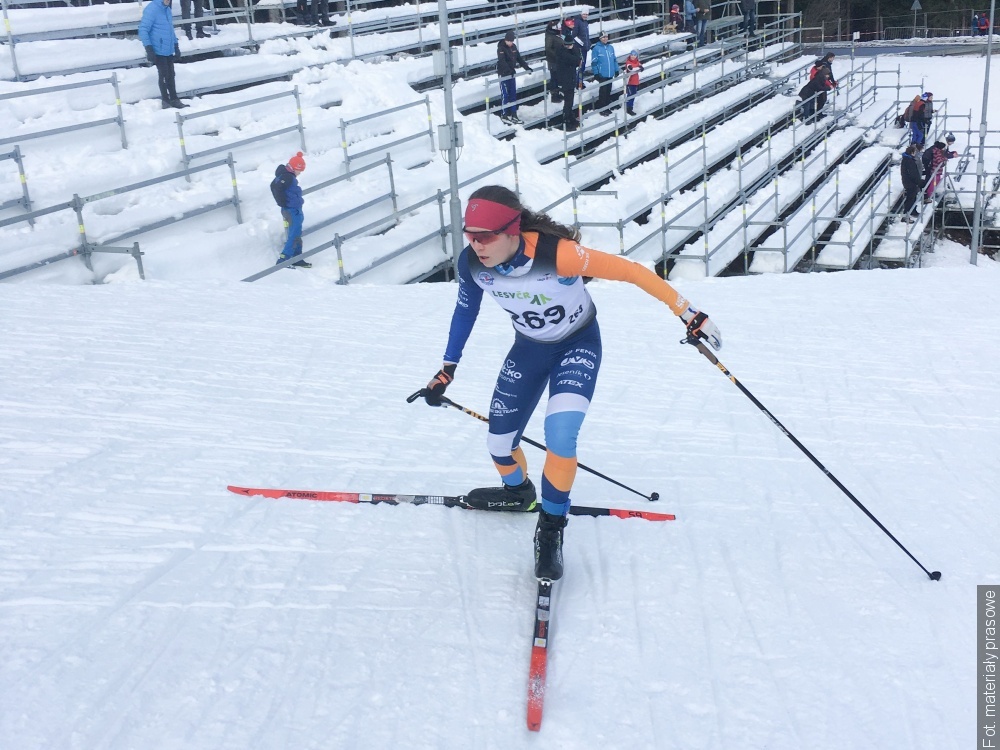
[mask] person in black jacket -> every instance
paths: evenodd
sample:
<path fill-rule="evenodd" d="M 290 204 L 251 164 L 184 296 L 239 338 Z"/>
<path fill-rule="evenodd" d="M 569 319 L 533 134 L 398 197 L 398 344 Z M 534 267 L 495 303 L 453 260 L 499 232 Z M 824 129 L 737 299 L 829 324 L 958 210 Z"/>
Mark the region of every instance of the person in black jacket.
<path fill-rule="evenodd" d="M 904 210 L 904 221 L 909 222 L 912 215 L 916 215 L 918 211 L 918 202 L 917 198 L 923 183 L 923 177 L 920 163 L 918 159 L 918 147 L 915 143 L 907 147 L 902 157 L 900 166 L 902 183 L 905 191 Z"/>
<path fill-rule="evenodd" d="M 810 123 L 814 121 L 817 113 L 816 106 L 819 95 L 828 90 L 829 72 L 828 68 L 823 67 L 818 70 L 815 76 L 810 79 L 802 88 L 799 93 L 799 97 L 801 101 L 801 105 L 802 118 L 805 123 Z"/>
<path fill-rule="evenodd" d="M 516 93 L 516 81 L 514 77 L 517 64 L 530 73 L 532 70 L 523 59 L 514 43 L 515 35 L 513 31 L 508 31 L 503 39 L 498 44 L 497 52 L 498 58 L 498 66 L 497 71 L 500 78 L 502 110 L 499 118 L 507 124 L 524 124 L 517 116 Z"/>
<path fill-rule="evenodd" d="M 826 89 L 820 92 L 817 97 L 816 111 L 817 115 L 825 107 L 827 100 L 827 92 L 838 86 L 837 82 L 832 73 L 832 63 L 835 57 L 834 53 L 831 52 L 816 60 L 810 72 L 810 79 L 813 79 L 824 67 L 829 75 L 826 84 Z"/>
<path fill-rule="evenodd" d="M 571 29 L 565 29 L 563 36 L 562 43 L 556 51 L 556 62 L 553 76 L 563 96 L 563 120 L 564 128 L 568 131 L 576 130 L 579 124 L 574 108 L 574 99 L 577 83 L 577 76 L 582 58 L 582 52 L 575 40 Z"/>
<path fill-rule="evenodd" d="M 553 20 L 548 22 L 545 32 L 545 56 L 549 77 L 549 89 L 552 103 L 558 103 L 564 101 L 561 92 L 555 82 L 555 70 L 557 53 L 562 41 L 558 20 Z"/>

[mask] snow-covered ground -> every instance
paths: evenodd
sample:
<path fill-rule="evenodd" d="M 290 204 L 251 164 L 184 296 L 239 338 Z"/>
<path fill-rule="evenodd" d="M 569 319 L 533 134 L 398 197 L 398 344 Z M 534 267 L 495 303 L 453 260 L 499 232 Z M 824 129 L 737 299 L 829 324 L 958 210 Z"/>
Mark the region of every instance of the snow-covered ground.
<path fill-rule="evenodd" d="M 245 748 L 705 748 L 962 748 L 974 742 L 974 585 L 997 580 L 1000 402 L 994 376 L 1000 364 L 999 267 L 990 260 L 969 267 L 964 248 L 947 246 L 922 270 L 687 280 L 680 289 L 717 320 L 726 337 L 721 361 L 942 581 L 931 582 L 719 372 L 679 339 L 683 328 L 663 307 L 627 284 L 593 283 L 606 347 L 597 397 L 581 434 L 580 460 L 645 493 L 660 492 L 656 506 L 583 472 L 573 492 L 577 502 L 675 512 L 675 522 L 573 518 L 566 534 L 567 574 L 557 587 L 546 711 L 540 737 L 529 736 L 524 717 L 534 587 L 530 569 L 533 518 L 430 507 L 378 507 L 240 498 L 225 491 L 227 483 L 314 489 L 454 493 L 494 481 L 482 424 L 459 413 L 405 402 L 438 368 L 455 291 L 452 284 L 297 288 L 219 281 L 78 286 L 5 284 L 0 292 L 0 700 L 0 747 L 26 749 Z M 506 314 L 486 305 L 449 396 L 482 412 L 511 337 Z M 543 439 L 537 416 L 525 434 Z M 536 478 L 542 455 L 528 448 Z"/>
<path fill-rule="evenodd" d="M 455 286 L 335 285 L 335 259 L 321 255 L 313 272 L 282 272 L 256 285 L 235 281 L 273 262 L 281 237 L 281 220 L 266 187 L 275 168 L 298 149 L 292 135 L 236 152 L 244 224 L 224 209 L 141 238 L 149 282 L 138 283 L 131 258 L 95 257 L 101 286 L 75 257 L 0 286 L 0 749 L 252 748 L 595 748 L 946 749 L 970 746 L 975 732 L 974 586 L 996 581 L 1000 336 L 1000 266 L 984 257 L 972 268 L 966 248 L 945 241 L 915 270 L 680 280 L 679 289 L 718 322 L 726 338 L 721 360 L 941 581 L 934 584 L 717 370 L 678 340 L 683 329 L 658 303 L 624 284 L 594 282 L 606 350 L 597 396 L 581 434 L 581 461 L 661 501 L 654 505 L 582 471 L 572 494 L 579 503 L 675 512 L 674 523 L 573 518 L 566 535 L 567 575 L 557 588 L 546 712 L 540 737 L 528 735 L 524 718 L 534 587 L 530 569 L 533 518 L 426 507 L 376 507 L 240 498 L 226 484 L 360 491 L 458 493 L 495 481 L 481 424 L 459 413 L 405 402 L 439 367 Z M 32 196 L 38 208 L 170 172 L 180 165 L 173 112 L 159 110 L 149 70 L 131 70 L 123 79 L 128 151 L 112 126 L 22 143 Z M 420 98 L 406 84 L 428 64 L 413 59 L 315 68 L 251 91 L 256 97 L 300 86 L 308 147 L 306 188 L 343 173 L 339 121 Z M 216 199 L 230 189 L 227 169 L 94 204 L 84 213 L 93 239 Z M 505 313 L 486 304 L 449 396 L 483 413 L 511 335 Z M 978 124 L 984 66 L 981 59 L 898 58 L 903 83 L 920 83 Z M 63 94 L 0 104 L 0 123 L 8 135 L 108 116 L 113 98 Z M 73 213 L 0 231 L 0 270 L 60 251 L 77 239 Z M 289 124 L 294 110 L 276 103 L 206 118 L 186 133 L 193 148 Z M 447 184 L 447 167 L 425 139 L 394 157 L 396 186 L 404 206 Z M 520 188 L 528 204 L 541 207 L 570 191 L 560 164 L 540 166 L 529 148 L 545 134 L 518 133 Z M 510 158 L 479 116 L 467 116 L 460 176 L 476 175 Z M 613 221 L 659 187 L 639 168 L 616 179 L 617 199 L 582 203 L 590 220 Z M 339 190 L 307 196 L 306 227 L 383 188 L 376 169 Z M 317 61 L 331 53 L 316 40 L 269 41 L 255 59 L 258 71 L 287 70 L 290 50 Z M 358 146 L 426 127 L 414 111 L 357 128 Z M 417 236 L 435 228 L 433 205 L 392 230 Z M 197 98 L 188 114 L 240 101 L 247 92 Z M 20 189 L 6 161 L 0 201 Z M 443 122 L 443 96 L 430 92 L 433 122 Z M 194 75 L 226 60 L 181 66 Z M 2 84 L 4 93 L 52 83 Z M 525 434 L 542 440 L 540 414 Z M 542 456 L 526 449 L 536 479 Z M 1000 121 L 1000 97 L 993 97 L 990 121 Z"/>

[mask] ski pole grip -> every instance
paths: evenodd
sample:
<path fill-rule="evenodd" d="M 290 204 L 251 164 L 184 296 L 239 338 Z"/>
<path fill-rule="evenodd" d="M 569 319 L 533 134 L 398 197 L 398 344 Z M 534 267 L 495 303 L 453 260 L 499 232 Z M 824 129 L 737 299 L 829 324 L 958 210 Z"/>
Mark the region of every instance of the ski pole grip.
<path fill-rule="evenodd" d="M 715 356 L 697 337 L 689 335 L 679 343 L 685 344 L 689 344 L 697 348 L 700 353 L 704 356 L 714 365 L 718 366 L 719 360 Z"/>

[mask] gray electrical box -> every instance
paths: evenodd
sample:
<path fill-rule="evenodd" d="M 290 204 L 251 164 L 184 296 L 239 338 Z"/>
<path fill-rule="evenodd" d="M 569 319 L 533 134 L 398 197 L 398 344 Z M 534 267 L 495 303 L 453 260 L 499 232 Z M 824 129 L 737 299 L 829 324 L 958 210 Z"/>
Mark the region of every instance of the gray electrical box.
<path fill-rule="evenodd" d="M 452 145 L 456 148 L 462 148 L 464 145 L 464 139 L 462 127 L 462 123 L 456 121 L 455 125 L 456 143 L 450 144 L 449 129 L 447 125 L 438 125 L 438 149 L 443 151 L 449 149 Z"/>
<path fill-rule="evenodd" d="M 433 51 L 432 55 L 433 67 L 433 74 L 437 77 L 442 77 L 446 74 L 445 65 L 445 58 L 444 53 L 441 49 Z M 454 63 L 454 52 L 450 47 L 448 51 L 451 58 L 453 72 L 455 68 Z"/>

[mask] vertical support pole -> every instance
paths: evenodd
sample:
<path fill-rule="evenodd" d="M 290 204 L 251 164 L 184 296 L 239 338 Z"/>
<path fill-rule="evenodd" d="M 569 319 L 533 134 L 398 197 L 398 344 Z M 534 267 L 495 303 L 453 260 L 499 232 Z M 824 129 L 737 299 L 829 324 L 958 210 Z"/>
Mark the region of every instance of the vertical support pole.
<path fill-rule="evenodd" d="M 449 257 L 448 240 L 448 233 L 446 229 L 446 225 L 444 212 L 445 200 L 443 190 L 437 189 L 437 200 L 439 211 L 440 235 L 442 250 L 445 257 Z"/>
<path fill-rule="evenodd" d="M 19 145 L 15 145 L 12 152 L 14 159 L 18 166 L 19 174 L 23 197 L 22 201 L 26 212 L 30 214 L 32 205 L 27 185 L 26 175 L 24 171 L 23 162 Z M 29 222 L 30 226 L 34 227 L 34 218 L 29 217 Z"/>
<path fill-rule="evenodd" d="M 346 133 L 346 121 L 340 118 L 341 144 L 344 154 L 345 170 L 348 175 L 350 175 L 350 155 L 348 149 L 348 145 Z"/>
<path fill-rule="evenodd" d="M 346 285 L 348 281 L 344 268 L 342 249 L 343 242 L 339 234 L 335 234 L 334 245 L 337 257 L 339 277 L 337 284 Z"/>
<path fill-rule="evenodd" d="M 248 37 L 248 43 L 254 51 L 257 51 L 257 46 L 253 36 L 252 27 L 252 22 L 253 6 L 252 2 L 247 2 L 244 8 L 244 14 Z"/>
<path fill-rule="evenodd" d="M 519 184 L 519 178 L 518 165 L 516 153 L 516 145 L 512 145 L 512 163 L 514 174 L 515 193 L 520 197 Z"/>
<path fill-rule="evenodd" d="M 569 134 L 564 125 L 562 133 L 564 158 L 564 172 L 565 178 L 568 182 L 570 178 L 569 144 Z"/>
<path fill-rule="evenodd" d="M 457 147 L 459 127 L 455 120 L 452 85 L 453 77 L 453 56 L 451 51 L 447 4 L 445 0 L 438 0 L 438 16 L 440 43 L 440 53 L 444 66 L 443 84 L 444 108 L 448 136 L 447 153 L 449 188 L 449 213 L 451 225 L 452 269 L 456 276 L 458 260 L 464 246 L 464 240 L 461 230 L 463 221 L 459 194 L 458 161 L 458 152 Z"/>
<path fill-rule="evenodd" d="M 433 156 L 435 149 L 432 114 L 429 102 L 429 96 L 425 95 L 424 103 L 425 103 L 426 112 L 428 127 L 427 133 L 430 141 L 431 149 L 431 155 Z"/>
<path fill-rule="evenodd" d="M 112 73 L 110 81 L 112 83 L 115 95 L 115 103 L 117 110 L 117 121 L 119 126 L 121 137 L 122 148 L 127 149 L 128 147 L 121 102 L 117 73 Z"/>
<path fill-rule="evenodd" d="M 89 271 L 93 272 L 90 247 L 87 239 L 82 211 L 84 203 L 78 194 L 74 194 L 72 202 L 72 206 L 77 216 L 78 232 L 82 258 L 86 267 Z"/>
<path fill-rule="evenodd" d="M 974 203 L 972 236 L 970 252 L 970 263 L 976 266 L 981 243 L 982 233 L 983 193 L 985 177 L 984 151 L 987 132 L 987 112 L 989 97 L 989 86 L 993 36 L 993 24 L 995 24 L 996 0 L 991 0 L 990 15 L 990 27 L 988 31 L 986 58 L 986 68 L 983 91 L 983 101 L 979 133 L 978 155 L 976 169 L 976 190 Z"/>
<path fill-rule="evenodd" d="M 571 193 L 572 199 L 573 227 L 579 232 L 580 226 L 578 215 L 578 198 L 581 192 L 575 187 L 573 187 Z"/>
<path fill-rule="evenodd" d="M 353 29 L 351 6 L 350 0 L 346 0 L 346 6 L 349 38 L 351 54 L 352 58 L 356 57 L 355 48 Z"/>
<path fill-rule="evenodd" d="M 175 115 L 179 136 L 179 143 L 182 156 L 181 160 L 185 169 L 188 169 L 191 160 L 188 156 L 186 149 L 183 127 L 184 117 L 181 113 L 177 112 Z M 187 182 L 191 182 L 190 174 L 186 174 L 185 178 Z"/>
<path fill-rule="evenodd" d="M 297 84 L 293 89 L 293 93 L 296 104 L 296 111 L 298 122 L 298 128 L 300 135 L 300 143 L 303 152 L 308 152 L 307 150 L 304 132 L 304 126 L 300 96 Z"/>
<path fill-rule="evenodd" d="M 20 81 L 21 79 L 17 63 L 15 51 L 15 41 L 12 32 L 10 22 L 8 16 L 8 4 L 7 0 L 2 0 L 2 9 L 5 31 L 7 36 L 7 40 L 9 45 L 13 72 L 16 81 Z"/>
<path fill-rule="evenodd" d="M 670 196 L 670 188 L 669 155 L 669 153 L 665 144 L 661 144 L 661 149 L 663 156 L 664 164 L 665 186 L 665 196 Z"/>
<path fill-rule="evenodd" d="M 393 208 L 394 221 L 398 221 L 398 202 L 396 190 L 395 191 L 394 176 L 392 166 L 391 155 L 387 153 L 385 159 L 388 172 L 391 199 Z"/>
<path fill-rule="evenodd" d="M 235 163 L 233 158 L 232 151 L 227 154 L 226 160 L 229 167 L 233 192 L 233 202 L 236 213 L 237 223 L 242 225 L 242 218 L 241 205 L 238 191 L 238 187 L 235 169 Z"/>
<path fill-rule="evenodd" d="M 489 75 L 483 78 L 484 88 L 484 99 L 487 129 L 487 132 L 492 136 L 491 99 L 489 93 Z"/>
<path fill-rule="evenodd" d="M 418 35 L 418 55 L 423 53 L 422 24 L 422 17 L 420 9 L 420 4 L 418 3 L 415 7 L 416 19 L 416 23 Z"/>
<path fill-rule="evenodd" d="M 136 262 L 140 279 L 145 280 L 144 270 L 141 257 L 142 255 L 138 242 L 134 242 L 131 253 Z"/>
<path fill-rule="evenodd" d="M 660 202 L 661 230 L 660 234 L 661 240 L 661 260 L 664 267 L 663 276 L 666 280 L 667 274 L 666 261 L 667 257 L 666 248 L 666 210 L 665 212 L 666 199 L 666 195 L 661 195 Z"/>

